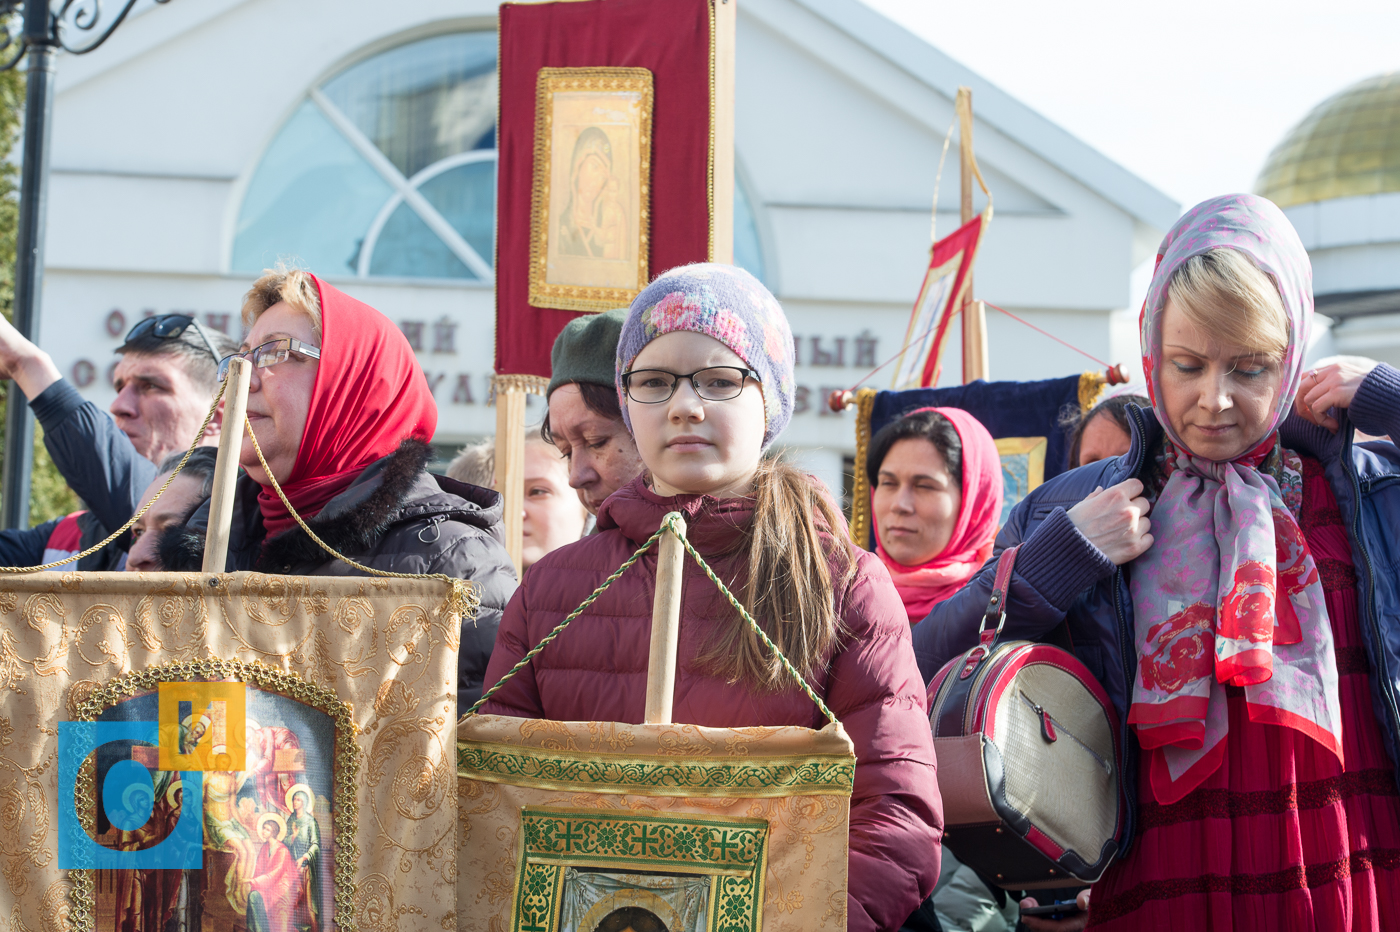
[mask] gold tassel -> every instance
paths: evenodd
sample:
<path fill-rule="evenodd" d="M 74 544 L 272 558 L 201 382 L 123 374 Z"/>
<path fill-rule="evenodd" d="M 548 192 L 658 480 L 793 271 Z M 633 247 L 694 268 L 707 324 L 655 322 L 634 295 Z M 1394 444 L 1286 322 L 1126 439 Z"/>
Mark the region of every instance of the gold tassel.
<path fill-rule="evenodd" d="M 480 606 L 480 594 L 478 588 L 469 581 L 453 578 L 450 582 L 448 594 L 442 606 L 442 611 L 446 614 L 458 616 L 459 620 L 475 619 Z"/>
<path fill-rule="evenodd" d="M 493 400 L 498 391 L 509 390 L 522 391 L 528 393 L 544 396 L 550 380 L 543 377 L 527 374 L 505 374 L 491 376 L 490 383 L 490 393 Z"/>
<path fill-rule="evenodd" d="M 1078 388 L 1078 398 L 1081 415 L 1085 414 L 1093 408 L 1102 394 L 1107 381 L 1104 373 L 1100 371 L 1085 371 L 1080 376 Z"/>

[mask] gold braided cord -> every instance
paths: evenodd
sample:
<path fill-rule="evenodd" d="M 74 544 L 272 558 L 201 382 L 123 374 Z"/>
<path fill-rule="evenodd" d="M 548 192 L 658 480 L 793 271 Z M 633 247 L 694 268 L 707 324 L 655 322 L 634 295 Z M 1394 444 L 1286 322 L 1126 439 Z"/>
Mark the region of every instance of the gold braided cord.
<path fill-rule="evenodd" d="M 121 527 L 107 538 L 76 555 L 45 564 L 32 567 L 0 567 L 0 573 L 13 573 L 18 574 L 52 570 L 70 563 L 74 564 L 106 547 L 128 530 L 144 515 L 161 496 L 180 473 L 195 450 L 200 447 L 205 433 L 215 414 L 222 399 L 227 382 L 221 384 L 208 413 L 193 442 L 178 465 L 154 496 Z"/>
<path fill-rule="evenodd" d="M 615 581 L 642 557 L 662 535 L 668 530 L 678 538 L 708 578 L 719 590 L 743 619 L 773 653 L 806 695 L 830 722 L 840 724 L 838 719 L 742 604 L 714 572 L 689 540 L 685 531 L 678 526 L 682 516 L 677 512 L 671 512 L 664 517 L 658 530 L 556 627 L 550 632 L 477 701 L 464 715 L 469 716 L 474 714 L 517 673 L 527 665 L 576 618 L 580 615 Z"/>
<path fill-rule="evenodd" d="M 611 584 L 640 559 L 661 536 L 667 526 L 664 521 L 662 526 L 572 612 L 534 647 L 495 684 L 483 694 L 475 704 L 465 713 L 463 717 L 474 714 L 517 673 L 526 666 L 575 619 L 585 611 Z"/>
<path fill-rule="evenodd" d="M 463 619 L 475 617 L 480 605 L 480 593 L 475 585 L 467 581 L 441 573 L 429 574 L 402 573 L 377 569 L 357 562 L 343 555 L 322 540 L 307 524 L 297 512 L 285 495 L 263 455 L 249 420 L 245 420 L 245 427 L 258 459 L 274 490 L 295 521 L 322 549 L 335 558 L 356 569 L 374 576 L 405 579 L 439 579 L 449 584 L 449 594 L 444 605 L 444 610 Z"/>

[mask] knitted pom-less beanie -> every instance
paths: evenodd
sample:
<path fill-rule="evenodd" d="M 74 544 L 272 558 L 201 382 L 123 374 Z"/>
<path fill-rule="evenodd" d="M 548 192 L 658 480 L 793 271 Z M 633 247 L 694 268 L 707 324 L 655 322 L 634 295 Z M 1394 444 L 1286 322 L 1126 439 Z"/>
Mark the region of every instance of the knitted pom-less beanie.
<path fill-rule="evenodd" d="M 585 315 L 574 319 L 565 326 L 556 339 L 551 352 L 551 377 L 546 393 L 546 399 L 560 386 L 572 383 L 591 383 L 606 386 L 615 382 L 614 366 L 618 337 L 629 309 L 621 308 L 601 313 Z"/>
<path fill-rule="evenodd" d="M 686 331 L 704 334 L 724 344 L 758 375 L 765 404 L 766 427 L 763 445 L 766 449 L 791 420 L 794 402 L 794 342 L 786 317 L 772 293 L 747 271 L 730 265 L 703 263 L 678 267 L 661 274 L 632 302 L 618 342 L 615 380 L 624 419 L 630 432 L 631 426 L 621 377 L 648 343 L 667 332 Z"/>

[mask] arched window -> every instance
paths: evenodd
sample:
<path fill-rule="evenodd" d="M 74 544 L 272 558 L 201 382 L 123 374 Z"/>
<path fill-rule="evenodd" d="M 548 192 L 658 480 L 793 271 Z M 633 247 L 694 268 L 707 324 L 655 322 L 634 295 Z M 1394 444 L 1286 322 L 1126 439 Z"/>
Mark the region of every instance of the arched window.
<path fill-rule="evenodd" d="M 239 216 L 231 264 L 234 271 L 257 272 L 284 256 L 293 256 L 326 275 L 420 277 L 492 281 L 495 186 L 496 33 L 463 31 L 408 43 L 355 64 L 312 89 L 266 151 L 251 180 Z"/>
<path fill-rule="evenodd" d="M 283 258 L 295 259 L 316 272 L 334 277 L 401 277 L 493 282 L 496 155 L 497 39 L 494 30 L 445 34 L 404 44 L 358 62 L 312 88 L 270 144 L 250 180 L 238 217 L 231 258 L 232 271 L 256 273 Z M 746 190 L 735 184 L 735 262 L 764 279 L 761 247 Z"/>
<path fill-rule="evenodd" d="M 773 287 L 765 276 L 765 271 L 760 240 L 758 235 L 757 224 L 747 191 L 741 181 L 736 177 L 733 208 L 734 226 L 734 264 L 748 271 L 766 285 Z"/>

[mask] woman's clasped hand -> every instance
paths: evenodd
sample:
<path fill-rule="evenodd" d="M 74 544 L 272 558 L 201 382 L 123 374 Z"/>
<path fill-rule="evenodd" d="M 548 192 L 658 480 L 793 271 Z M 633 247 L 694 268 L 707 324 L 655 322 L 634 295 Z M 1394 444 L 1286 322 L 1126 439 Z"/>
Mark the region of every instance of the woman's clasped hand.
<path fill-rule="evenodd" d="M 1098 487 L 1085 498 L 1070 508 L 1067 513 L 1079 532 L 1115 565 L 1123 565 L 1143 554 L 1153 543 L 1149 518 L 1150 504 L 1145 496 L 1143 483 L 1138 478 L 1129 478 L 1108 488 Z"/>
<path fill-rule="evenodd" d="M 1332 411 L 1349 408 L 1363 381 L 1378 365 L 1377 361 L 1362 357 L 1337 356 L 1321 360 L 1305 374 L 1296 399 L 1295 407 L 1299 415 L 1315 424 L 1336 432 L 1340 427 Z"/>

